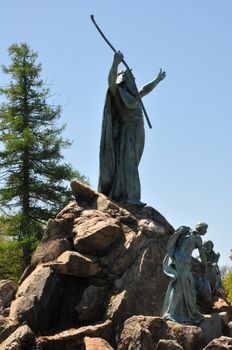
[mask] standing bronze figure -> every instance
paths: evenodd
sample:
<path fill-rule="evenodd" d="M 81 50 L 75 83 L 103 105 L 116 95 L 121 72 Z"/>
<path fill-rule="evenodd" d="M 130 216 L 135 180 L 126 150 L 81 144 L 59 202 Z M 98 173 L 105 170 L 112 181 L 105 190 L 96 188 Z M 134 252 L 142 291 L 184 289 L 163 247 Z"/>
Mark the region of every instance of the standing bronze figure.
<path fill-rule="evenodd" d="M 109 85 L 106 98 L 103 117 L 101 141 L 100 148 L 100 171 L 98 191 L 121 203 L 126 203 L 136 205 L 146 205 L 140 201 L 141 193 L 138 169 L 139 163 L 143 152 L 145 135 L 144 131 L 143 114 L 140 99 L 154 89 L 157 84 L 165 78 L 166 73 L 161 70 L 156 78 L 152 81 L 144 86 L 138 91 L 131 71 L 126 70 L 118 73 L 118 66 L 123 60 L 123 56 L 121 52 L 117 51 L 114 56 L 113 63 L 109 73 L 108 82 Z"/>
<path fill-rule="evenodd" d="M 189 227 L 183 226 L 177 229 L 175 233 L 171 237 L 168 242 L 167 250 L 167 254 L 164 260 L 163 265 L 164 271 L 171 279 L 165 298 L 163 308 L 163 318 L 169 320 L 181 323 L 192 324 L 198 324 L 202 321 L 203 316 L 196 307 L 196 285 L 191 270 L 191 259 L 193 250 L 198 248 L 201 260 L 207 270 L 207 263 L 205 254 L 202 245 L 202 240 L 201 236 L 205 235 L 207 231 L 208 225 L 204 223 L 201 223 L 196 226 L 194 232 Z"/>

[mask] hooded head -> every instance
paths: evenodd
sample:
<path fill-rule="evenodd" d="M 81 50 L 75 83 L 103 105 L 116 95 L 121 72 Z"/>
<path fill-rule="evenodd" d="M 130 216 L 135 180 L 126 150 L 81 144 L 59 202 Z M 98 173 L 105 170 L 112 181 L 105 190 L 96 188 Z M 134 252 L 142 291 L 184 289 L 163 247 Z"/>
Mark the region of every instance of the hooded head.
<path fill-rule="evenodd" d="M 208 227 L 209 226 L 205 223 L 201 222 L 202 223 L 198 223 L 195 227 L 196 232 L 197 231 L 199 235 L 205 235 L 207 231 Z"/>
<path fill-rule="evenodd" d="M 209 252 L 213 250 L 214 246 L 213 242 L 210 240 L 206 241 L 203 243 L 203 245 L 204 249 Z"/>
<path fill-rule="evenodd" d="M 138 93 L 137 92 L 137 89 L 135 83 L 135 79 L 132 73 L 132 70 L 127 70 L 123 71 L 120 71 L 117 75 L 116 84 L 120 84 L 124 85 L 134 94 Z"/>

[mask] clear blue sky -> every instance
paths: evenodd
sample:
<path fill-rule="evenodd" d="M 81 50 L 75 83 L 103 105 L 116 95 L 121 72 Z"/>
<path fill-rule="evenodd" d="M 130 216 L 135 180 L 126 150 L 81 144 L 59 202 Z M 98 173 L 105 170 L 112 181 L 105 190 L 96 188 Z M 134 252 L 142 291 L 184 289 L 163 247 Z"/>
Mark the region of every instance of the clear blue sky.
<path fill-rule="evenodd" d="M 38 1 L 24 0 L 9 0 L 1 2 L 0 49 L 0 64 L 9 63 L 7 49 L 13 43 L 27 42 L 33 50 L 38 51 L 43 68 L 43 77 L 50 85 L 53 95 L 52 102 L 63 105 L 62 122 L 68 124 L 64 136 L 74 141 L 72 147 L 65 151 L 66 160 L 88 177 L 96 190 L 98 178 L 98 159 L 102 112 L 107 85 L 107 76 L 112 60 L 113 54 L 100 37 L 90 20 L 90 15 L 94 14 L 96 20 L 115 47 L 123 52 L 126 60 L 132 68 L 139 87 L 153 78 L 161 66 L 167 73 L 167 78 L 149 95 L 143 99 L 153 127 L 151 131 L 146 125 L 146 144 L 140 167 L 140 175 L 142 190 L 142 200 L 160 211 L 175 228 L 181 225 L 193 226 L 200 221 L 208 222 L 209 227 L 206 239 L 212 239 L 215 244 L 215 249 L 221 253 L 220 265 L 230 264 L 229 255 L 232 247 L 231 230 L 232 196 L 232 102 L 231 94 L 232 63 L 232 0 L 129 0 L 125 1 L 99 0 L 42 0 Z M 7 84 L 6 77 L 0 73 L 1 85 Z"/>

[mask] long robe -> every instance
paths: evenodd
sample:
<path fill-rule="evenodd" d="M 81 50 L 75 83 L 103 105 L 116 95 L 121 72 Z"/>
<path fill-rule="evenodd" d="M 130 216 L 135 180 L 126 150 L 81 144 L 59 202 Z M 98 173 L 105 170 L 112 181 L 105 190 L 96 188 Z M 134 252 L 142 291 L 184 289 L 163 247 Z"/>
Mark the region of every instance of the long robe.
<path fill-rule="evenodd" d="M 165 297 L 163 309 L 163 318 L 181 323 L 192 324 L 199 324 L 203 318 L 203 317 L 196 307 L 196 287 L 194 278 L 190 269 L 191 256 L 189 247 L 197 248 L 197 240 L 201 238 L 190 233 L 190 228 L 186 227 L 182 227 L 175 232 L 175 233 L 169 240 L 167 250 L 168 252 L 163 263 L 164 272 L 171 278 Z"/>
<path fill-rule="evenodd" d="M 117 91 L 114 96 L 109 89 L 107 92 L 103 115 L 102 130 L 100 149 L 100 173 L 99 178 L 98 191 L 117 201 L 126 203 L 128 201 L 139 202 L 141 193 L 138 166 L 143 152 L 145 139 L 142 109 L 137 99 L 127 90 L 117 84 Z"/>

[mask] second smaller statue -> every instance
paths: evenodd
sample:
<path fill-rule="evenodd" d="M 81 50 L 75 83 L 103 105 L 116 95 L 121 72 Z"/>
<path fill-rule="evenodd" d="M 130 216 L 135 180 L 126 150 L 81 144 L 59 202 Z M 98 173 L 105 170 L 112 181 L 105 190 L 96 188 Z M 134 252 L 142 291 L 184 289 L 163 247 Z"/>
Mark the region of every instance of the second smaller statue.
<path fill-rule="evenodd" d="M 189 227 L 183 226 L 179 227 L 168 241 L 167 252 L 163 265 L 165 274 L 167 274 L 171 278 L 165 298 L 163 309 L 163 318 L 169 320 L 181 323 L 197 325 L 203 320 L 203 316 L 199 311 L 196 305 L 196 287 L 194 278 L 191 271 L 191 263 L 192 253 L 194 249 L 198 249 L 202 263 L 203 263 L 207 269 L 207 263 L 205 253 L 203 249 L 201 236 L 205 235 L 207 231 L 208 225 L 204 223 L 199 223 L 193 231 Z"/>
<path fill-rule="evenodd" d="M 223 298 L 225 297 L 222 284 L 219 267 L 218 265 L 218 261 L 220 257 L 220 254 L 215 252 L 213 249 L 214 247 L 214 243 L 210 240 L 203 242 L 203 248 L 206 256 L 207 264 L 207 273 L 206 275 L 211 287 L 212 291 L 212 296 L 215 297 L 219 297 Z"/>

